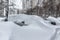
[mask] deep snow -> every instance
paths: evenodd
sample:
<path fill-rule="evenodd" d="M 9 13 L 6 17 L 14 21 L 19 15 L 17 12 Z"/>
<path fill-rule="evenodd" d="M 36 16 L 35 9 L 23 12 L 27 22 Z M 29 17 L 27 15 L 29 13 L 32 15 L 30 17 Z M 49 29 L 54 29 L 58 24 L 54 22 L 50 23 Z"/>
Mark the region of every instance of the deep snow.
<path fill-rule="evenodd" d="M 9 40 L 13 29 L 14 29 L 15 25 L 13 22 L 0 22 L 0 40 Z"/>
<path fill-rule="evenodd" d="M 46 19 L 48 20 L 45 20 L 42 18 L 38 16 L 34 15 L 29 15 L 21 14 L 19 15 L 10 15 L 8 19 L 10 21 L 6 22 L 0 22 L 0 33 L 1 37 L 0 35 L 0 40 L 59 40 L 60 39 L 59 34 L 60 36 L 60 24 L 59 26 L 60 22 L 58 19 L 59 18 L 50 17 Z M 20 26 L 14 23 L 15 22 L 21 22 L 22 21 L 26 21 L 24 22 L 28 25 L 24 26 L 25 25 L 21 26 Z M 53 25 L 49 22 L 53 21 L 57 23 L 57 25 Z M 52 21 L 52 19 L 53 19 L 53 20 Z"/>

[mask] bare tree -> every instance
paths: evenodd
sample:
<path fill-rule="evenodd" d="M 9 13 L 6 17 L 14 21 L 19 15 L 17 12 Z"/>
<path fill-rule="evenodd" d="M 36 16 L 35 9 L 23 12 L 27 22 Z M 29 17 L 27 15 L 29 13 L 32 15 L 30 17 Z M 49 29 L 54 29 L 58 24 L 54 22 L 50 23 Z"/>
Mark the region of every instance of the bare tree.
<path fill-rule="evenodd" d="M 9 21 L 8 20 L 9 8 L 11 6 L 13 6 L 13 9 L 15 5 L 12 1 L 11 3 L 13 4 L 9 5 L 9 0 L 5 0 L 8 2 L 4 3 L 7 5 L 5 5 L 6 11 L 6 17 L 5 21 Z"/>

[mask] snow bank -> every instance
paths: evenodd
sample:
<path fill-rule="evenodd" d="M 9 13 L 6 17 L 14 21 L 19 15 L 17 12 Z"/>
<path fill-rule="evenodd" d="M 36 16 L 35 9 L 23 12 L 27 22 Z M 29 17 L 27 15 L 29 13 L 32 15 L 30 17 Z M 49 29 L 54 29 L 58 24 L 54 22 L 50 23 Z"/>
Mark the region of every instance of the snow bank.
<path fill-rule="evenodd" d="M 18 15 L 15 15 L 9 16 L 8 20 L 9 18 L 9 21 L 24 21 L 28 24 L 34 23 L 34 22 L 38 20 L 36 19 L 40 20 L 43 20 L 43 18 L 33 15 L 29 15 L 22 14 Z"/>
<path fill-rule="evenodd" d="M 45 20 L 42 18 L 38 16 L 35 15 L 25 15 L 25 14 L 20 14 L 20 15 L 12 15 L 12 16 L 9 16 L 8 20 L 14 22 L 17 21 L 17 22 L 25 21 L 26 24 L 29 24 L 27 26 L 19 26 L 19 25 L 9 22 L 7 24 L 5 23 L 6 24 L 5 26 L 6 26 L 6 28 L 8 28 L 9 31 L 6 32 L 6 34 L 8 34 L 7 37 L 9 38 L 7 40 L 9 39 L 9 40 L 59 40 L 59 36 L 58 36 L 60 32 L 59 32 L 60 30 L 59 29 L 60 29 L 60 25 L 53 25 L 50 22 L 54 21 L 53 22 L 56 22 L 57 24 L 60 24 L 60 21 L 53 17 L 49 17 L 49 18 L 47 18 L 47 20 Z M 10 28 L 12 28 L 13 31 L 12 32 Z M 6 25 L 10 25 L 9 27 L 6 26 Z M 1 31 L 4 32 L 4 31 Z M 13 29 L 13 28 L 15 28 Z M 11 32 L 9 33 L 9 32 Z M 13 28 L 12 27 L 13 27 Z M 59 29 L 58 28 L 59 28 Z M 58 30 L 57 29 L 58 29 Z M 57 31 L 56 30 L 57 30 Z M 2 40 L 3 40 L 3 39 Z"/>
<path fill-rule="evenodd" d="M 23 26 L 21 27 L 21 26 L 19 26 L 13 23 L 13 22 L 0 22 L 0 40 L 50 40 L 50 39 L 53 39 L 51 37 L 54 35 L 55 36 L 54 34 L 55 34 L 55 32 L 57 30 L 49 29 L 49 28 L 46 28 L 46 29 L 42 28 L 44 26 L 42 25 L 42 27 L 40 27 L 40 25 L 37 24 L 30 24 L 31 25 Z M 60 37 L 58 36 L 59 34 L 57 34 L 58 38 L 56 38 L 57 39 Z M 48 31 L 47 29 L 49 29 Z M 45 26 L 44 27 L 45 27 Z M 55 39 L 55 38 L 54 39 Z"/>
<path fill-rule="evenodd" d="M 25 14 L 20 14 L 20 15 L 12 15 L 12 16 L 9 16 L 8 20 L 9 19 L 9 21 L 18 21 L 18 22 L 25 21 L 26 24 L 37 24 L 41 26 L 42 25 L 46 26 L 46 27 L 49 27 L 50 26 L 52 28 L 52 27 L 55 28 L 60 25 L 60 21 L 57 19 L 53 17 L 48 17 L 47 20 L 44 20 L 43 18 L 35 15 L 25 15 Z M 56 22 L 57 25 L 54 26 L 54 25 L 51 24 L 51 22 Z M 55 26 L 56 26 L 56 27 Z"/>
<path fill-rule="evenodd" d="M 47 19 L 52 22 L 57 22 L 55 23 L 60 24 L 60 21 L 56 18 L 49 16 Z"/>
<path fill-rule="evenodd" d="M 60 17 L 56 18 L 60 21 Z"/>
<path fill-rule="evenodd" d="M 18 15 L 15 15 L 9 16 L 8 20 L 9 18 L 9 21 L 19 21 L 17 22 L 25 21 L 26 24 L 36 24 L 40 26 L 40 28 L 43 24 L 43 29 L 45 27 L 49 28 L 53 28 L 53 29 L 60 27 L 60 22 L 57 18 L 51 17 L 51 16 L 46 19 L 48 20 L 45 20 L 41 17 L 34 15 L 29 15 L 22 14 Z M 50 24 L 52 23 L 50 22 L 55 22 L 57 25 Z M 59 27 L 57 27 L 57 26 L 58 26 Z"/>
<path fill-rule="evenodd" d="M 4 17 L 0 17 L 0 22 L 4 21 L 6 18 Z"/>
<path fill-rule="evenodd" d="M 52 29 L 51 31 L 45 30 L 48 28 L 44 29 L 39 27 L 39 26 L 35 24 L 33 25 L 32 23 L 31 25 L 20 27 L 21 26 L 15 27 L 15 28 L 13 32 L 10 40 L 50 40 L 51 36 L 55 33 L 54 32 Z"/>

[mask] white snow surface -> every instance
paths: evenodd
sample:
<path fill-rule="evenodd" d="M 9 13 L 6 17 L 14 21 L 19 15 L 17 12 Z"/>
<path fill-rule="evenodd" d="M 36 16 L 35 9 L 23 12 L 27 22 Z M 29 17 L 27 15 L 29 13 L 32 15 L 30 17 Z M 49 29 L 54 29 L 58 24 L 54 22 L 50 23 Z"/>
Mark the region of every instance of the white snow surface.
<path fill-rule="evenodd" d="M 60 40 L 60 29 L 59 20 L 56 18 L 54 18 L 51 17 L 46 20 L 45 20 L 42 18 L 38 16 L 34 15 L 29 15 L 22 14 L 18 15 L 10 15 L 8 19 L 10 20 L 7 22 L 0 22 L 0 40 Z M 26 21 L 24 22 L 28 25 L 24 26 L 20 26 L 14 23 L 14 21 L 21 22 L 22 21 Z M 53 21 L 57 23 L 57 25 L 53 25 L 50 23 L 52 19 L 55 20 Z M 57 20 L 57 21 L 56 22 L 56 20 Z"/>
<path fill-rule="evenodd" d="M 0 40 L 9 40 L 13 29 L 14 29 L 15 24 L 11 22 L 0 22 Z"/>

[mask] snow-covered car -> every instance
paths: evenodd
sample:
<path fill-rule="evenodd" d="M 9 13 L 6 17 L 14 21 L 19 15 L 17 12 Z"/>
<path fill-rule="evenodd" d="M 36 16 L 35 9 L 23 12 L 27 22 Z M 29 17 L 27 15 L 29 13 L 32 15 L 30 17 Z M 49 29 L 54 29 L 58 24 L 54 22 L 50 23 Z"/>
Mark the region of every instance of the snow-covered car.
<path fill-rule="evenodd" d="M 54 22 L 58 25 L 60 25 L 60 22 L 57 18 L 49 16 L 47 19 L 48 21 L 53 22 Z"/>

